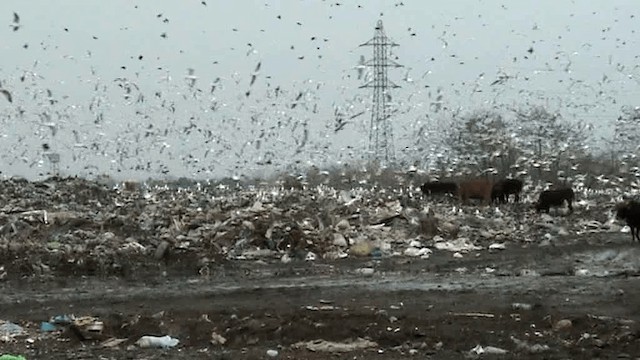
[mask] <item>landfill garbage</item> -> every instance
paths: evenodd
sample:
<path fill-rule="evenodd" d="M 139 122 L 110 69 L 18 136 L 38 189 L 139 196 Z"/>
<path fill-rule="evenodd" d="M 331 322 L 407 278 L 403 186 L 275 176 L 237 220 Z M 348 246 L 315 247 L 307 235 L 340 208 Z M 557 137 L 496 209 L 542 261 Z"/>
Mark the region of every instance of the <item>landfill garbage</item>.
<path fill-rule="evenodd" d="M 227 339 L 221 335 L 215 332 L 212 332 L 211 337 L 211 343 L 214 345 L 224 345 L 227 341 Z"/>
<path fill-rule="evenodd" d="M 6 338 L 10 338 L 21 335 L 25 333 L 23 328 L 20 326 L 16 324 L 10 322 L 6 322 L 0 325 L 0 337 Z"/>
<path fill-rule="evenodd" d="M 55 324 L 53 324 L 49 322 L 41 322 L 40 329 L 43 332 L 52 332 L 58 330 L 58 329 Z"/>
<path fill-rule="evenodd" d="M 56 315 L 58 316 L 54 316 L 50 321 L 52 323 L 56 325 L 67 325 L 72 323 L 73 321 L 73 319 L 67 315 Z"/>
<path fill-rule="evenodd" d="M 168 335 L 160 337 L 156 336 L 143 336 L 138 340 L 136 341 L 136 345 L 142 348 L 161 348 L 165 349 L 169 348 L 174 347 L 179 343 L 179 340 Z"/>
<path fill-rule="evenodd" d="M 373 268 L 367 267 L 365 268 L 359 268 L 354 271 L 360 275 L 369 276 L 373 275 L 375 271 Z"/>
<path fill-rule="evenodd" d="M 527 342 L 528 341 L 520 340 L 512 336 L 511 337 L 512 341 L 516 344 L 517 349 L 521 351 L 525 351 L 534 354 L 543 352 L 551 350 L 550 349 L 549 345 L 535 344 L 532 345 Z"/>
<path fill-rule="evenodd" d="M 553 329 L 556 331 L 561 331 L 565 330 L 570 329 L 573 325 L 572 321 L 568 319 L 561 319 L 554 324 Z"/>
<path fill-rule="evenodd" d="M 465 252 L 477 250 L 481 250 L 481 247 L 475 245 L 471 242 L 469 238 L 461 237 L 451 241 L 447 241 L 439 242 L 435 243 L 435 248 L 439 250 L 445 250 L 455 252 Z"/>
<path fill-rule="evenodd" d="M 517 310 L 530 310 L 534 307 L 530 304 L 526 303 L 512 303 L 512 309 Z"/>
<path fill-rule="evenodd" d="M 26 358 L 25 357 L 20 355 L 15 355 L 5 354 L 0 356 L 0 360 L 26 360 Z"/>
<path fill-rule="evenodd" d="M 108 348 L 112 348 L 117 346 L 127 341 L 127 339 L 123 338 L 120 339 L 116 338 L 111 338 L 104 341 L 100 344 L 102 348 L 103 347 Z"/>
<path fill-rule="evenodd" d="M 279 353 L 277 352 L 279 351 L 272 349 L 268 349 L 266 353 L 268 356 L 274 358 L 272 357 L 277 357 Z"/>
<path fill-rule="evenodd" d="M 508 352 L 507 350 L 496 347 L 490 346 L 483 347 L 480 345 L 478 345 L 469 351 L 470 354 L 475 355 L 489 354 L 498 355 L 506 354 Z"/>
<path fill-rule="evenodd" d="M 364 349 L 378 346 L 378 343 L 368 340 L 359 338 L 351 342 L 337 342 L 322 340 L 316 340 L 304 342 L 299 342 L 292 345 L 293 347 L 300 348 L 305 348 L 311 351 L 318 352 L 324 352 L 341 353 Z"/>

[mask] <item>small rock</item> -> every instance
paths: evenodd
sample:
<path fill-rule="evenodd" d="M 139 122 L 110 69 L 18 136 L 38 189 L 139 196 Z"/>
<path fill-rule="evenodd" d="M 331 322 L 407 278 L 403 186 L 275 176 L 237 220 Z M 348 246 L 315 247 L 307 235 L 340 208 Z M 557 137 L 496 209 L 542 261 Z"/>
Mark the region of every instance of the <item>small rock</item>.
<path fill-rule="evenodd" d="M 159 260 L 165 257 L 167 253 L 167 250 L 170 244 L 168 241 L 162 241 L 158 246 L 155 253 L 154 258 L 157 260 Z"/>

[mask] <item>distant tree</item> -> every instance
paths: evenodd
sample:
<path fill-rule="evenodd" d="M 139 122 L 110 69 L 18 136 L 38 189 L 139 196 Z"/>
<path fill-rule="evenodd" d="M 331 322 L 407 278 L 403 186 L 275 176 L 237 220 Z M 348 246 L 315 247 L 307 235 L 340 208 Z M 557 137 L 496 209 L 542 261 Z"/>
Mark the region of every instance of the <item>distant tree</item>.
<path fill-rule="evenodd" d="M 463 164 L 469 166 L 462 172 L 467 174 L 474 173 L 496 173 L 507 174 L 516 157 L 516 150 L 510 134 L 508 123 L 499 113 L 487 110 L 479 110 L 458 118 L 454 117 L 452 125 L 448 134 L 447 141 L 454 155 Z"/>
<path fill-rule="evenodd" d="M 551 180 L 566 176 L 577 170 L 576 159 L 586 155 L 586 144 L 588 139 L 590 127 L 582 122 L 570 122 L 562 118 L 559 113 L 553 113 L 540 106 L 535 106 L 528 109 L 516 111 L 515 128 L 518 140 L 518 148 L 523 152 L 519 162 L 533 170 L 531 175 L 537 180 L 547 177 Z M 546 172 L 547 176 L 543 176 Z"/>
<path fill-rule="evenodd" d="M 640 147 L 640 107 L 634 107 L 626 106 L 621 109 L 622 114 L 615 120 L 613 138 L 612 142 L 608 142 L 612 163 L 615 159 L 621 162 L 613 165 L 621 165 L 625 170 L 630 171 L 640 177 L 640 171 L 638 168 L 638 158 Z"/>

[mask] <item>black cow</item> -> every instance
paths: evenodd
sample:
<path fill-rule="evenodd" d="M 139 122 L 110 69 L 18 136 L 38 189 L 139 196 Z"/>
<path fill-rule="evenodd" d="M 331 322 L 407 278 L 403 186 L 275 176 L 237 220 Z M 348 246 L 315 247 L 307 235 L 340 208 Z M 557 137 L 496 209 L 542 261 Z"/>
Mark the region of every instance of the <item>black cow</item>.
<path fill-rule="evenodd" d="M 540 194 L 538 202 L 534 205 L 537 212 L 544 211 L 548 213 L 551 206 L 556 207 L 562 206 L 565 201 L 567 202 L 569 211 L 573 212 L 572 203 L 575 197 L 573 190 L 570 188 L 562 188 L 564 189 L 548 190 L 544 191 Z"/>
<path fill-rule="evenodd" d="M 516 179 L 502 179 L 497 182 L 493 185 L 492 194 L 492 202 L 507 203 L 511 194 L 515 195 L 514 196 L 514 200 L 517 204 L 520 199 L 519 195 L 522 190 L 523 186 L 523 181 Z"/>
<path fill-rule="evenodd" d="M 434 194 L 450 194 L 452 195 L 457 194 L 458 188 L 457 184 L 453 182 L 445 182 L 434 181 L 430 182 L 425 182 L 420 188 L 423 193 L 427 195 Z"/>
<path fill-rule="evenodd" d="M 640 241 L 640 202 L 633 200 L 629 200 L 624 202 L 617 205 L 615 210 L 617 210 L 616 217 L 621 220 L 624 220 L 631 229 L 632 241 L 636 240 Z"/>

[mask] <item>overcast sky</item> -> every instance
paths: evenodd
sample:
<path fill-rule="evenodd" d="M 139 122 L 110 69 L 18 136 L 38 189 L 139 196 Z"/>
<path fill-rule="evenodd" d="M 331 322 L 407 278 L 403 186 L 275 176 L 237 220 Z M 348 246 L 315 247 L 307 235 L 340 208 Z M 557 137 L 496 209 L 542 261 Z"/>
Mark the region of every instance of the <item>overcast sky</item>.
<path fill-rule="evenodd" d="M 450 119 L 451 112 L 494 108 L 502 111 L 541 104 L 569 119 L 592 122 L 597 137 L 611 135 L 611 125 L 623 106 L 638 106 L 639 85 L 637 1 L 509 1 L 479 0 L 434 2 L 419 0 L 389 1 L 378 0 L 356 1 L 285 0 L 281 1 L 119 0 L 4 0 L 0 2 L 0 56 L 0 86 L 13 94 L 13 104 L 0 97 L 0 169 L 4 175 L 37 176 L 51 169 L 46 153 L 60 153 L 60 172 L 69 175 L 109 174 L 116 177 L 181 176 L 211 177 L 254 173 L 260 174 L 296 161 L 301 165 L 361 160 L 368 139 L 370 91 L 359 88 L 368 76 L 358 79 L 357 65 L 361 55 L 371 59 L 372 48 L 358 46 L 373 37 L 375 23 L 382 19 L 387 35 L 400 45 L 392 54 L 405 67 L 391 70 L 389 77 L 402 88 L 394 90 L 393 101 L 398 112 L 393 121 L 397 157 L 428 156 L 415 140 L 416 133 L 432 134 Z M 334 132 L 336 114 L 354 118 L 339 132 Z M 19 14 L 19 23 L 13 24 L 13 12 Z"/>

